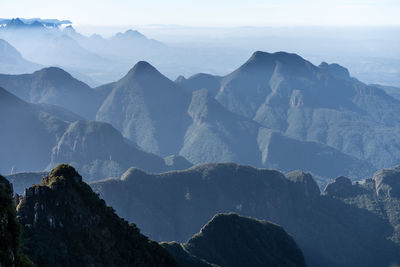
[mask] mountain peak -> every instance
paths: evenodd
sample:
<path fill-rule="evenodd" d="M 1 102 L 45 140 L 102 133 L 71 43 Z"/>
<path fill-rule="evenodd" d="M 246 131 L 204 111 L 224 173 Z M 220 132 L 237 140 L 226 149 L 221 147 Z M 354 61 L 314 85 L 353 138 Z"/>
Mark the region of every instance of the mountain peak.
<path fill-rule="evenodd" d="M 343 78 L 349 78 L 350 76 L 348 69 L 336 63 L 329 64 L 326 62 L 322 62 L 318 67 L 321 69 L 326 71 L 332 75 L 336 77 Z"/>
<path fill-rule="evenodd" d="M 63 31 L 69 33 L 76 33 L 76 31 L 73 27 L 72 25 L 68 25 L 70 26 L 65 27 Z"/>
<path fill-rule="evenodd" d="M 131 78 L 137 75 L 141 76 L 142 75 L 162 75 L 156 68 L 149 63 L 145 61 L 138 61 L 134 66 L 128 73 L 125 77 L 127 77 Z"/>
<path fill-rule="evenodd" d="M 210 222 L 203 227 L 200 232 L 191 238 L 184 246 L 185 249 L 193 254 L 197 257 L 221 266 L 306 266 L 303 254 L 292 237 L 280 226 L 272 223 L 238 215 L 234 213 L 216 214 Z M 235 239 L 229 239 L 234 235 Z M 244 253 L 245 250 L 250 253 Z"/>
<path fill-rule="evenodd" d="M 7 27 L 18 27 L 23 26 L 26 24 L 19 18 L 15 18 L 11 19 L 7 24 Z"/>
<path fill-rule="evenodd" d="M 50 186 L 61 181 L 72 183 L 80 184 L 82 182 L 82 178 L 79 174 L 75 169 L 75 168 L 67 164 L 61 164 L 54 168 L 51 172 L 47 177 L 43 178 L 41 184 L 43 185 Z"/>
<path fill-rule="evenodd" d="M 255 51 L 252 55 L 248 61 L 257 61 L 276 60 L 298 60 L 300 59 L 304 61 L 305 60 L 298 55 L 294 53 L 290 53 L 282 51 L 277 52 L 273 53 L 270 53 L 262 51 Z"/>
<path fill-rule="evenodd" d="M 143 38 L 147 38 L 143 34 L 136 30 L 129 29 L 123 33 L 120 32 L 115 35 L 114 38 Z"/>
<path fill-rule="evenodd" d="M 255 51 L 252 55 L 248 60 L 241 68 L 249 68 L 247 67 L 258 69 L 272 68 L 272 69 L 276 67 L 278 61 L 281 66 L 285 66 L 290 69 L 303 69 L 307 61 L 300 56 L 294 53 L 290 53 L 281 51 L 279 52 L 271 53 L 260 51 Z"/>
<path fill-rule="evenodd" d="M 73 78 L 69 73 L 62 69 L 58 67 L 46 67 L 48 68 L 44 68 L 33 73 L 42 77 L 44 77 L 51 79 L 49 80 L 62 79 L 69 79 Z"/>

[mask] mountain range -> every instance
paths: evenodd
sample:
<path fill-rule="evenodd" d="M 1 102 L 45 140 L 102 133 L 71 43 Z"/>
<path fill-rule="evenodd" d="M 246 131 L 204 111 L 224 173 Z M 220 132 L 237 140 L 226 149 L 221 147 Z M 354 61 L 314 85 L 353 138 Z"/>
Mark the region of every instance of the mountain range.
<path fill-rule="evenodd" d="M 29 61 L 22 57 L 21 53 L 6 41 L 0 38 L 0 73 L 18 74 L 32 72 L 42 67 L 40 65 Z"/>
<path fill-rule="evenodd" d="M 123 136 L 146 151 L 165 157 L 173 154 L 182 156 L 194 164 L 210 162 L 236 162 L 261 167 L 274 168 L 289 172 L 301 168 L 316 175 L 322 184 L 326 184 L 326 178 L 344 175 L 351 177 L 358 177 L 370 174 L 375 170 L 373 164 L 318 142 L 295 139 L 276 129 L 269 128 L 254 120 L 228 110 L 214 98 L 215 92 L 204 89 L 189 91 L 179 84 L 172 82 L 147 62 L 139 62 L 119 81 L 94 88 L 90 87 L 59 68 L 52 67 L 43 69 L 32 74 L 16 75 L 0 75 L 0 85 L 24 100 L 33 103 L 40 104 L 41 112 L 50 113 L 47 105 L 58 105 L 79 115 L 75 116 L 69 113 L 67 120 L 71 122 L 84 119 L 94 119 L 110 123 L 121 132 Z M 51 156 L 52 167 L 61 162 L 73 163 L 87 177 L 105 178 L 103 171 L 107 169 L 110 176 L 118 176 L 130 166 L 123 170 L 114 165 L 105 165 L 104 161 L 94 163 L 95 156 L 81 155 L 76 154 L 77 148 L 73 143 L 85 137 L 86 131 L 82 130 L 83 125 L 91 129 L 95 129 L 103 136 L 110 134 L 106 127 L 88 127 L 102 124 L 93 122 L 68 125 L 61 122 L 63 130 L 57 132 L 55 140 L 46 146 L 56 147 L 50 154 L 48 148 L 43 149 L 48 156 L 38 157 L 47 161 Z M 24 171 L 43 171 L 42 164 L 33 168 L 19 168 L 19 172 Z M 119 158 L 107 150 L 107 162 L 112 158 Z M 138 167 L 153 171 L 166 170 L 161 168 L 152 169 L 142 165 Z M 84 170 L 79 162 L 92 162 Z M 57 142 L 69 140 L 69 144 L 63 147 Z M 7 173 L 13 167 L 8 165 L 3 173 Z M 59 111 L 58 115 L 66 116 L 67 111 L 63 112 Z M 99 169 L 95 176 L 93 168 Z M 80 160 L 72 160 L 76 155 Z M 71 154 L 71 146 L 75 152 Z"/>
<path fill-rule="evenodd" d="M 324 144 L 337 149 L 347 154 L 369 162 L 376 169 L 390 167 L 399 163 L 399 142 L 398 144 L 400 102 L 375 86 L 369 86 L 349 76 L 349 71 L 340 65 L 323 63 L 318 67 L 295 54 L 280 52 L 272 54 L 258 51 L 253 54 L 249 60 L 233 72 L 223 77 L 216 76 L 213 83 L 209 83 L 210 76 L 201 76 L 197 75 L 187 79 L 179 79 L 178 83 L 188 90 L 195 90 L 199 88 L 207 88 L 218 102 L 232 112 L 239 114 L 255 121 L 265 127 L 273 129 L 298 140 L 311 141 Z"/>

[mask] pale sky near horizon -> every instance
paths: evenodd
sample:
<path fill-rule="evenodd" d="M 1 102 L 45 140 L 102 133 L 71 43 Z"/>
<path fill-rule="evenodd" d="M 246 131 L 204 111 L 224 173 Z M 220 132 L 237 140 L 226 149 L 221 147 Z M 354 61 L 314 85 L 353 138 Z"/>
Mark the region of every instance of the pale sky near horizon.
<path fill-rule="evenodd" d="M 400 25 L 400 0 L 204 0 L 200 1 L 184 0 L 72 0 L 65 1 L 46 0 L 0 0 L 0 18 L 8 18 L 17 17 L 30 18 L 34 17 L 47 18 L 70 19 L 75 25 L 97 25 L 101 26 L 167 24 L 172 24 L 192 26 L 308 26 L 314 25 L 345 26 Z"/>

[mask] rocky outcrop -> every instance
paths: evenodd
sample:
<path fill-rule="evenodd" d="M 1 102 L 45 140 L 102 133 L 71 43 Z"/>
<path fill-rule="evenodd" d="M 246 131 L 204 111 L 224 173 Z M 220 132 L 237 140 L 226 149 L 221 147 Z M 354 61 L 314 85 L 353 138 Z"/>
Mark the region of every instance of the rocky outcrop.
<path fill-rule="evenodd" d="M 106 206 L 104 202 L 83 182 L 81 177 L 74 168 L 68 165 L 63 164 L 58 166 L 46 177 L 42 181 L 40 185 L 36 185 L 27 189 L 17 208 L 19 219 L 23 227 L 23 236 L 24 250 L 38 266 L 109 266 L 113 265 L 122 266 L 178 266 L 175 262 L 163 248 L 140 233 L 136 225 L 128 223 L 117 216 L 111 208 Z"/>

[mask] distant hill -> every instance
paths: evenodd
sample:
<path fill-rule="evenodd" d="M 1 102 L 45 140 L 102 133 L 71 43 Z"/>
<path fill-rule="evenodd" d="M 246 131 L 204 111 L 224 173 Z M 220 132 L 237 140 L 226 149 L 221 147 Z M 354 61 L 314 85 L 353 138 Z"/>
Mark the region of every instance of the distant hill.
<path fill-rule="evenodd" d="M 0 154 L 0 173 L 4 174 L 8 174 L 12 172 L 31 171 L 43 171 L 49 163 L 50 156 L 50 152 L 57 142 L 57 137 L 61 135 L 67 129 L 68 123 L 50 114 L 39 109 L 34 105 L 25 102 L 0 87 L 0 126 L 1 130 L 0 147 L 2 147 Z"/>
<path fill-rule="evenodd" d="M 233 212 L 259 219 L 264 219 L 282 226 L 294 239 L 304 254 L 308 266 L 386 266 L 393 262 L 400 262 L 400 243 L 389 238 L 394 234 L 393 227 L 388 220 L 370 212 L 327 195 L 320 195 L 320 190 L 311 175 L 298 171 L 284 175 L 280 172 L 255 168 L 233 164 L 207 164 L 194 167 L 185 171 L 169 172 L 162 174 L 149 174 L 134 168 L 129 170 L 119 179 L 111 179 L 91 183 L 91 187 L 122 217 L 137 224 L 147 236 L 156 240 L 185 242 L 217 213 Z"/>
<path fill-rule="evenodd" d="M 187 79 L 182 76 L 179 77 L 174 81 L 183 88 L 190 91 L 194 91 L 203 89 L 207 89 L 214 98 L 217 93 L 218 93 L 220 86 L 222 78 L 222 77 L 212 75 L 203 73 L 199 73 L 190 77 Z"/>
<path fill-rule="evenodd" d="M 14 74 L 18 74 L 32 72 L 42 67 L 40 65 L 29 61 L 23 58 L 20 52 L 6 41 L 0 38 L 0 73 Z"/>
<path fill-rule="evenodd" d="M 64 20 L 52 19 L 31 18 L 27 19 L 28 18 L 16 18 L 10 19 L 0 18 L 0 24 L 5 24 L 5 27 L 16 25 L 28 27 L 33 24 L 33 26 L 37 25 L 39 23 L 45 26 L 50 27 L 57 27 L 63 24 L 71 24 L 72 22 L 68 20 Z"/>
<path fill-rule="evenodd" d="M 50 67 L 42 69 L 31 74 L 15 75 L 8 75 L 0 74 L 0 85 L 12 93 L 26 101 L 33 103 L 42 103 L 58 105 L 74 112 L 88 119 L 94 119 L 96 111 L 104 99 L 94 90 L 84 83 L 76 79 L 62 69 L 55 67 Z"/>
<path fill-rule="evenodd" d="M 190 118 L 186 111 L 188 107 L 190 99 L 190 95 L 185 93 L 182 89 L 160 73 L 152 66 L 146 62 L 138 62 L 128 73 L 127 75 L 113 85 L 113 89 L 107 97 L 97 113 L 96 119 L 102 121 L 112 123 L 115 127 L 121 131 L 124 136 L 135 142 L 146 150 L 155 153 L 165 156 L 171 154 L 176 154 L 179 152 L 178 148 L 182 143 L 185 131 L 190 122 Z"/>
<path fill-rule="evenodd" d="M 106 206 L 104 202 L 83 182 L 81 177 L 73 167 L 63 164 L 53 170 L 42 181 L 40 185 L 36 185 L 29 188 L 19 202 L 17 209 L 20 223 L 23 229 L 23 250 L 31 259 L 34 263 L 40 266 L 70 266 L 74 265 L 85 266 L 179 266 L 168 253 L 165 249 L 141 234 L 138 228 L 133 223 L 129 224 L 117 216 L 112 208 Z"/>
<path fill-rule="evenodd" d="M 188 252 L 195 257 L 217 265 L 226 267 L 255 266 L 306 266 L 303 255 L 291 236 L 286 233 L 284 229 L 277 225 L 265 221 L 261 221 L 231 213 L 229 214 L 219 214 L 214 216 L 212 220 L 202 227 L 201 231 L 186 242 L 180 246 L 178 243 L 162 243 L 162 246 L 168 250 L 179 262 L 179 254 L 175 252 L 180 249 L 180 253 Z M 184 260 L 180 263 L 184 266 L 196 266 L 191 263 Z"/>
<path fill-rule="evenodd" d="M 392 86 L 387 86 L 376 84 L 372 84 L 368 86 L 375 87 L 379 88 L 383 90 L 388 94 L 397 99 L 400 100 L 400 88 Z"/>
<path fill-rule="evenodd" d="M 52 168 L 58 164 L 63 162 L 76 164 L 77 169 L 83 173 L 88 180 L 103 179 L 111 176 L 118 177 L 130 167 L 137 166 L 152 172 L 158 172 L 191 166 L 191 164 L 183 159 L 165 159 L 143 151 L 130 141 L 126 140 L 120 133 L 109 124 L 100 122 L 80 120 L 76 121 L 74 119 L 79 117 L 59 108 L 26 103 L 0 87 L 0 126 L 2 134 L 0 141 L 1 150 L 0 155 L 0 173 L 6 174 L 18 172 L 24 172 L 41 171 Z M 28 179 L 17 186 L 22 188 L 32 185 Z"/>

